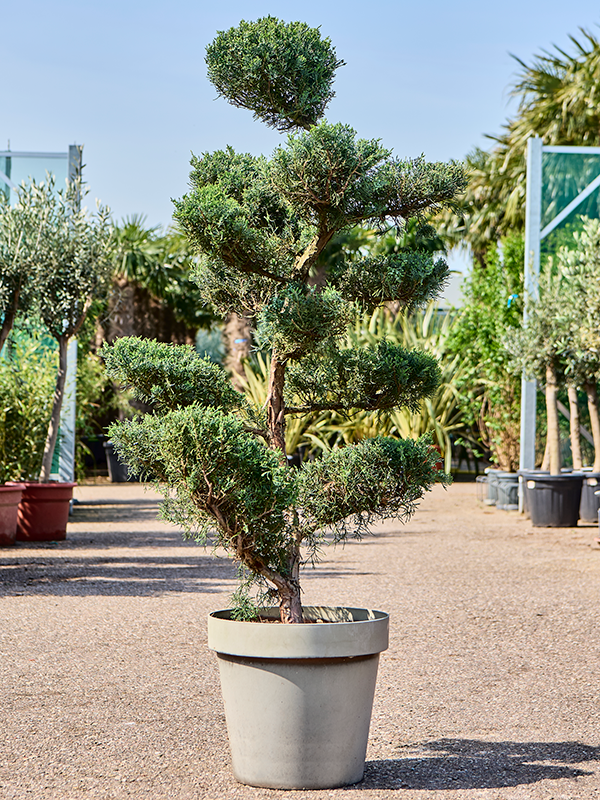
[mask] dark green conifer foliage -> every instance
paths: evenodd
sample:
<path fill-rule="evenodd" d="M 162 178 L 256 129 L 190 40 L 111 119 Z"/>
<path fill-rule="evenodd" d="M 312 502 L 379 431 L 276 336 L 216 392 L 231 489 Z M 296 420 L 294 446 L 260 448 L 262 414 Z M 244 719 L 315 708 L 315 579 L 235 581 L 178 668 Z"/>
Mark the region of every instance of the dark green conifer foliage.
<path fill-rule="evenodd" d="M 272 353 L 266 408 L 253 410 L 226 384 L 225 375 L 189 350 L 135 340 L 105 349 L 109 373 L 154 404 L 155 414 L 110 429 L 118 450 L 136 472 L 158 475 L 168 496 L 165 514 L 202 538 L 209 526 L 217 528 L 217 541 L 239 562 L 247 580 L 278 595 L 282 622 L 302 622 L 299 570 L 302 562 L 315 559 L 330 525 L 337 539 L 364 532 L 375 519 L 410 516 L 426 488 L 447 477 L 436 471 L 438 455 L 426 441 L 398 441 L 380 437 L 334 451 L 296 471 L 287 468 L 284 436 L 286 415 L 326 410 L 413 408 L 437 389 L 440 371 L 433 357 L 384 342 L 374 349 L 340 349 L 339 340 L 356 314 L 390 301 L 403 310 L 424 303 L 440 291 L 448 277 L 447 264 L 425 247 L 417 253 L 401 251 L 347 263 L 338 257 L 322 285 L 312 286 L 311 269 L 332 238 L 358 225 L 377 227 L 385 236 L 391 223 L 420 230 L 426 214 L 450 204 L 466 182 L 461 164 L 427 163 L 424 158 L 398 159 L 377 140 L 361 140 L 350 126 L 323 121 L 335 70 L 342 64 L 330 42 L 302 23 L 287 24 L 269 17 L 220 33 L 206 51 L 209 75 L 220 95 L 289 136 L 270 159 L 237 153 L 231 148 L 193 158 L 189 193 L 176 203 L 176 218 L 201 256 L 194 277 L 207 301 L 224 315 L 234 311 L 256 320 L 258 341 Z M 248 600 L 238 593 L 239 608 L 248 609 Z"/>

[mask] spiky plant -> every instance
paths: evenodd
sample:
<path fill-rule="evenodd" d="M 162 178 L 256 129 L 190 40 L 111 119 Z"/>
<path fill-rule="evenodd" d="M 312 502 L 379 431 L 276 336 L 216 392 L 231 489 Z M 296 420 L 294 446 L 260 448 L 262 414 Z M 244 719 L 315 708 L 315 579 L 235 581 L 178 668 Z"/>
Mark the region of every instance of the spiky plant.
<path fill-rule="evenodd" d="M 265 408 L 257 414 L 219 369 L 185 348 L 123 339 L 103 351 L 110 374 L 153 405 L 156 413 L 114 426 L 110 431 L 118 451 L 136 472 L 152 472 L 166 487 L 165 515 L 200 535 L 216 527 L 216 539 L 241 565 L 248 579 L 277 593 L 283 623 L 303 622 L 299 573 L 302 562 L 315 557 L 328 530 L 336 541 L 364 532 L 375 519 L 409 516 L 426 489 L 442 478 L 436 468 L 438 454 L 428 442 L 377 437 L 334 450 L 297 471 L 286 467 L 285 417 L 331 410 L 416 408 L 436 390 L 441 375 L 434 357 L 387 342 L 359 349 L 339 344 L 354 314 L 390 301 L 409 309 L 428 299 L 445 284 L 448 267 L 429 253 L 395 253 L 337 265 L 318 287 L 311 286 L 311 268 L 334 235 L 360 224 L 386 231 L 391 220 L 398 226 L 450 204 L 465 184 L 462 165 L 396 158 L 377 140 L 359 139 L 351 126 L 323 121 L 336 69 L 342 65 L 329 41 L 308 26 L 267 17 L 219 33 L 207 50 L 208 75 L 222 97 L 289 136 L 269 159 L 236 152 L 231 148 L 192 158 L 191 191 L 176 203 L 176 218 L 201 256 L 195 277 L 207 301 L 224 315 L 234 311 L 256 321 L 258 342 L 272 351 Z"/>

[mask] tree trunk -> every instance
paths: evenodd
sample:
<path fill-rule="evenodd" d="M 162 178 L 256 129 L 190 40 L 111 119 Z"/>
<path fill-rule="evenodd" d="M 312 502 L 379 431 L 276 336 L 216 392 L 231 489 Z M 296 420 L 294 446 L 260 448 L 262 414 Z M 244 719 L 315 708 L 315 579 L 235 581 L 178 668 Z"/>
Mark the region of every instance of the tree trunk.
<path fill-rule="evenodd" d="M 267 401 L 267 425 L 269 437 L 269 442 L 271 449 L 280 451 L 283 462 L 287 464 L 285 440 L 285 420 L 284 416 L 285 408 L 283 393 L 284 392 L 285 372 L 286 365 L 278 360 L 276 355 L 272 355 Z"/>
<path fill-rule="evenodd" d="M 276 355 L 272 356 L 267 399 L 267 423 L 270 448 L 279 452 L 282 462 L 287 465 L 285 438 L 285 406 L 283 394 L 285 379 L 285 363 L 279 361 Z M 288 552 L 288 573 L 285 577 L 285 584 L 277 585 L 280 601 L 280 615 L 282 623 L 303 623 L 303 613 L 300 595 L 299 574 L 301 556 L 300 556 L 299 537 Z"/>
<path fill-rule="evenodd" d="M 300 596 L 299 574 L 300 562 L 300 551 L 298 546 L 295 546 L 289 554 L 289 577 L 286 583 L 286 589 L 279 589 L 280 601 L 280 614 L 281 622 L 287 624 L 298 624 L 303 622 L 303 611 Z"/>
<path fill-rule="evenodd" d="M 546 439 L 545 450 L 544 448 L 544 453 L 541 465 L 541 471 L 550 471 L 550 449 L 548 439 Z"/>
<path fill-rule="evenodd" d="M 597 386 L 595 382 L 590 382 L 585 385 L 585 390 L 587 395 L 590 420 L 590 424 L 594 445 L 595 454 L 593 468 L 593 472 L 600 472 L 600 418 L 598 396 Z"/>
<path fill-rule="evenodd" d="M 224 366 L 231 374 L 233 384 L 238 390 L 242 390 L 242 383 L 236 378 L 245 376 L 242 360 L 249 355 L 252 344 L 252 329 L 248 319 L 233 313 L 227 317 L 223 332 L 223 336 L 226 353 Z"/>
<path fill-rule="evenodd" d="M 580 421 L 577 388 L 570 383 L 567 388 L 568 393 L 570 416 L 570 434 L 572 455 L 573 465 L 573 469 L 580 470 L 583 466 L 581 449 L 580 426 Z"/>
<path fill-rule="evenodd" d="M 560 453 L 560 440 L 557 403 L 557 395 L 558 389 L 556 373 L 552 366 L 546 367 L 546 388 L 545 395 L 546 399 L 547 421 L 547 444 L 549 449 L 550 465 L 550 474 L 555 475 L 559 475 L 561 466 Z"/>
<path fill-rule="evenodd" d="M 57 441 L 60 418 L 64 395 L 67 366 L 67 353 L 69 338 L 62 335 L 58 341 L 59 347 L 59 364 L 52 410 L 44 451 L 40 476 L 40 482 L 49 482 L 54 451 Z"/>
<path fill-rule="evenodd" d="M 18 305 L 20 293 L 20 289 L 17 289 L 13 297 L 13 301 L 10 308 L 5 311 L 4 319 L 0 328 L 0 353 L 12 329 Z"/>

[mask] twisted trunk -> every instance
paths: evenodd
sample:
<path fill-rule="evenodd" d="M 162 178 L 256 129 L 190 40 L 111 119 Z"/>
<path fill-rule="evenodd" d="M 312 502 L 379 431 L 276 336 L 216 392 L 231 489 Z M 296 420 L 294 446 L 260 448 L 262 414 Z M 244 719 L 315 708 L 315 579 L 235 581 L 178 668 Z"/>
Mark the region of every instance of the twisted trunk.
<path fill-rule="evenodd" d="M 286 365 L 273 354 L 271 362 L 267 400 L 267 427 L 271 449 L 280 451 L 282 462 L 286 464 L 285 427 L 285 412 L 284 393 L 285 373 Z"/>
<path fill-rule="evenodd" d="M 270 448 L 279 452 L 282 463 L 287 464 L 285 437 L 285 411 L 284 392 L 286 364 L 278 359 L 274 352 L 271 362 L 267 400 L 267 426 Z M 299 574 L 300 564 L 300 535 L 288 551 L 287 575 L 279 576 L 276 582 L 280 603 L 280 614 L 282 623 L 303 623 L 303 614 L 300 596 Z"/>
<path fill-rule="evenodd" d="M 577 390 L 574 385 L 569 384 L 567 388 L 568 392 L 570 419 L 570 435 L 573 465 L 574 469 L 579 470 L 583 467 L 582 457 L 580 431 L 580 421 Z"/>
<path fill-rule="evenodd" d="M 299 574 L 300 562 L 300 548 L 296 545 L 290 550 L 288 565 L 289 576 L 285 582 L 285 586 L 279 589 L 280 601 L 280 615 L 282 623 L 303 623 L 303 613 L 300 596 Z"/>
<path fill-rule="evenodd" d="M 549 453 L 549 462 L 550 474 L 555 475 L 559 475 L 561 466 L 560 453 L 560 439 L 558 417 L 557 398 L 558 388 L 556 372 L 553 366 L 546 367 L 546 388 L 545 393 L 547 417 L 547 445 Z"/>

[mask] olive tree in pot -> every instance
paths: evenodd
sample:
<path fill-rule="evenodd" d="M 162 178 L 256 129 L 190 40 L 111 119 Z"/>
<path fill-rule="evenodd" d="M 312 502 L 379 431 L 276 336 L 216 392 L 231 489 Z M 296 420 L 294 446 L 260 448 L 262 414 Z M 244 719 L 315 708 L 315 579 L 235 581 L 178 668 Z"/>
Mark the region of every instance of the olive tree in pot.
<path fill-rule="evenodd" d="M 35 263 L 35 277 L 32 289 L 32 309 L 58 345 L 58 363 L 52 407 L 46 433 L 38 482 L 27 482 L 19 508 L 17 539 L 29 541 L 65 538 L 69 507 L 74 483 L 51 481 L 52 460 L 58 437 L 61 411 L 64 399 L 69 341 L 80 331 L 93 299 L 98 298 L 106 288 L 112 269 L 111 251 L 112 233 L 108 209 L 99 207 L 94 217 L 80 207 L 81 185 L 79 181 L 69 182 L 64 190 L 56 190 L 52 178 L 45 182 L 23 187 L 19 198 L 29 217 L 39 221 L 35 241 L 30 248 L 30 260 Z"/>
<path fill-rule="evenodd" d="M 13 545 L 16 540 L 18 507 L 25 487 L 23 482 L 35 480 L 39 474 L 45 436 L 51 411 L 52 399 L 56 370 L 56 354 L 49 349 L 38 331 L 34 330 L 13 332 L 0 356 L 0 546 Z"/>
<path fill-rule="evenodd" d="M 586 395 L 594 448 L 594 461 L 583 482 L 580 509 L 580 519 L 588 521 L 597 521 L 600 498 L 595 495 L 600 481 L 600 416 L 598 394 L 598 379 L 600 375 L 600 335 L 598 327 L 598 316 L 600 312 L 600 220 L 583 218 L 583 229 L 574 233 L 572 246 L 560 248 L 555 259 L 562 278 L 562 294 L 568 321 L 567 329 L 560 339 L 559 347 L 564 365 L 569 395 L 570 433 L 574 469 L 581 469 L 583 465 L 581 456 L 579 412 L 577 390 L 582 389 Z"/>
<path fill-rule="evenodd" d="M 536 377 L 545 387 L 547 422 L 546 460 L 550 474 L 544 474 L 540 471 L 522 472 L 527 496 L 526 503 L 534 526 L 569 527 L 577 525 L 583 477 L 583 473 L 561 474 L 561 453 L 558 414 L 558 393 L 560 384 L 566 382 L 565 371 L 567 366 L 564 355 L 564 340 L 571 334 L 573 322 L 572 309 L 567 300 L 569 283 L 565 275 L 550 261 L 540 282 L 538 299 L 529 304 L 527 320 L 522 329 L 507 334 L 506 345 L 511 354 L 515 371 Z"/>
<path fill-rule="evenodd" d="M 110 436 L 132 470 L 157 476 L 167 496 L 162 514 L 202 540 L 214 526 L 214 541 L 238 561 L 242 582 L 232 608 L 209 616 L 209 646 L 218 653 L 234 772 L 240 782 L 279 788 L 324 788 L 356 782 L 362 777 L 379 651 L 387 647 L 387 615 L 379 611 L 302 607 L 300 566 L 316 559 L 328 533 L 337 541 L 366 532 L 375 519 L 409 517 L 426 489 L 447 477 L 437 470 L 439 455 L 427 442 L 378 437 L 332 451 L 298 469 L 288 468 L 285 447 L 286 417 L 333 409 L 340 411 L 412 408 L 436 391 L 440 371 L 434 357 L 385 342 L 367 349 L 342 348 L 340 342 L 353 315 L 392 300 L 407 309 L 434 297 L 448 276 L 447 264 L 425 252 L 398 253 L 336 266 L 318 288 L 310 286 L 311 267 L 334 234 L 357 224 L 401 223 L 450 203 L 465 183 L 461 165 L 397 159 L 376 140 L 360 140 L 349 126 L 322 121 L 335 71 L 342 64 L 328 40 L 302 23 L 286 24 L 270 16 L 220 33 L 207 50 L 208 74 L 221 96 L 289 136 L 270 159 L 225 150 L 192 158 L 191 192 L 176 203 L 176 218 L 202 257 L 194 275 L 207 300 L 225 316 L 232 312 L 256 321 L 256 338 L 272 352 L 266 407 L 255 409 L 233 388 L 224 370 L 187 348 L 123 338 L 103 350 L 109 374 L 154 407 L 154 413 L 111 426 Z M 257 624 L 247 619 L 278 619 L 282 624 Z M 248 594 L 251 584 L 259 588 L 258 599 Z M 269 598 L 277 598 L 278 607 L 269 608 Z"/>
<path fill-rule="evenodd" d="M 0 358 L 7 355 L 4 346 L 12 329 L 18 310 L 30 306 L 32 280 L 35 268 L 30 251 L 35 242 L 39 223 L 28 212 L 27 205 L 17 201 L 13 206 L 0 193 Z M 0 546 L 13 545 L 15 540 L 17 523 L 17 512 L 24 486 L 16 481 L 22 477 L 21 460 L 23 453 L 20 447 L 23 420 L 19 419 L 15 404 L 24 402 L 20 392 L 15 391 L 15 372 L 5 357 L 0 370 Z M 30 429 L 31 421 L 27 421 L 26 431 Z M 17 434 L 19 440 L 15 441 L 13 434 Z M 16 418 L 19 424 L 13 425 Z"/>

